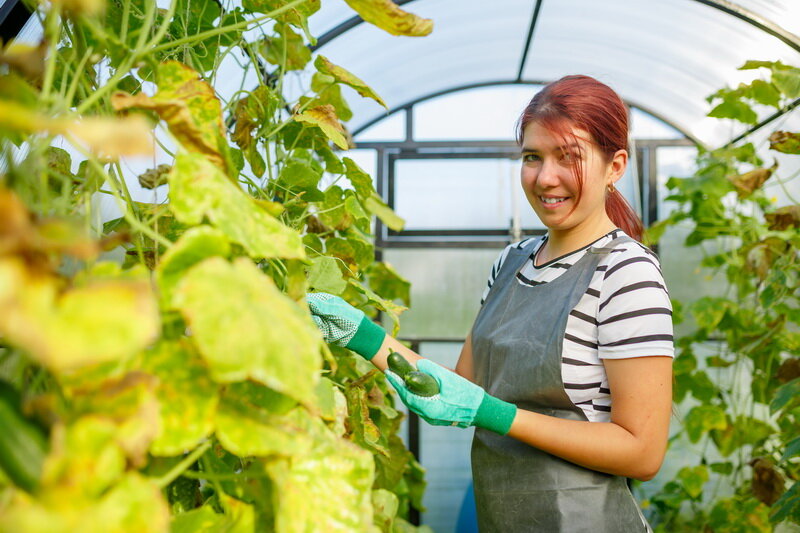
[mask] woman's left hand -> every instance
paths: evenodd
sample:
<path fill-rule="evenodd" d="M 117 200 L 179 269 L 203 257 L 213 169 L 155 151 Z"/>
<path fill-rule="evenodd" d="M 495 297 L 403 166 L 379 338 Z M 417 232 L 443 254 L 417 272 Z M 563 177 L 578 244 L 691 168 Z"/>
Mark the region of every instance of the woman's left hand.
<path fill-rule="evenodd" d="M 402 379 L 389 369 L 385 372 L 387 379 L 397 391 L 403 403 L 425 420 L 434 425 L 451 425 L 464 428 L 474 425 L 505 435 L 510 428 L 516 414 L 516 406 L 487 394 L 484 389 L 453 372 L 427 359 L 420 359 L 417 363 L 418 370 L 432 376 L 438 383 L 440 391 L 437 395 L 426 397 L 415 394 L 406 387 Z"/>

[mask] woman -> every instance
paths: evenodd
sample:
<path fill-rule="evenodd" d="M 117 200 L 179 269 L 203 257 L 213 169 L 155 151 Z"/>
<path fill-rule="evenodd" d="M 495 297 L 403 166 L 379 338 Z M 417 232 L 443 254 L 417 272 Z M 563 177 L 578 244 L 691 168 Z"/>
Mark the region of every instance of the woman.
<path fill-rule="evenodd" d="M 517 126 L 522 153 L 521 183 L 530 204 L 549 231 L 546 236 L 509 245 L 495 263 L 481 307 L 454 372 L 416 355 L 339 298 L 321 294 L 309 295 L 309 305 L 327 340 L 351 347 L 384 371 L 406 405 L 430 423 L 439 425 L 476 426 L 472 449 L 472 465 L 479 527 L 482 532 L 621 532 L 650 530 L 628 488 L 625 478 L 650 480 L 658 471 L 665 455 L 671 409 L 672 322 L 670 302 L 655 255 L 634 239 L 641 239 L 641 223 L 614 186 L 627 168 L 627 110 L 618 95 L 607 86 L 587 76 L 568 76 L 546 86 L 527 106 Z M 440 394 L 429 399 L 415 395 L 386 366 L 388 352 L 397 351 L 440 383 Z"/>

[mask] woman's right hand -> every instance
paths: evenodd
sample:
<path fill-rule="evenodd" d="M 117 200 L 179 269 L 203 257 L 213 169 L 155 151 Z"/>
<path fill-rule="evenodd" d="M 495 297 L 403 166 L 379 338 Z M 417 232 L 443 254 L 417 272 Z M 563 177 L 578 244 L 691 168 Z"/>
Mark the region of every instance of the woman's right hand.
<path fill-rule="evenodd" d="M 307 293 L 306 299 L 312 314 L 312 318 L 321 332 L 326 342 L 347 348 L 357 353 L 366 359 L 371 360 L 379 350 L 386 336 L 385 330 L 373 322 L 361 311 L 352 306 L 340 297 L 323 292 Z"/>

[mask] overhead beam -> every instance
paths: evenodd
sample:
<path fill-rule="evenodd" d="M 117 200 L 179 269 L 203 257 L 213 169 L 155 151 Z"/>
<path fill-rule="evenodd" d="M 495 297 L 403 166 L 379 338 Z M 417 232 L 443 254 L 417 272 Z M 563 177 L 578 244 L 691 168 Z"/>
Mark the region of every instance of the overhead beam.
<path fill-rule="evenodd" d="M 538 21 L 541 7 L 543 0 L 537 0 L 532 16 L 528 31 L 526 40 L 520 63 L 516 80 L 521 81 L 523 77 L 524 68 L 526 64 L 536 25 Z"/>

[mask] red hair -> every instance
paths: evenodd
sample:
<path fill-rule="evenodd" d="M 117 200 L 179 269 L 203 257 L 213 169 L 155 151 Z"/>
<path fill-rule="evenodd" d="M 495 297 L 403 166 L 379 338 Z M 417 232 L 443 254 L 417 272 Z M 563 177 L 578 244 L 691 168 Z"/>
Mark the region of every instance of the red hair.
<path fill-rule="evenodd" d="M 584 130 L 591 134 L 591 139 L 609 163 L 618 150 L 628 150 L 628 115 L 627 108 L 618 94 L 605 84 L 591 77 L 582 75 L 570 75 L 549 84 L 534 96 L 521 115 L 517 127 L 517 142 L 522 145 L 524 130 L 529 123 L 536 122 L 553 133 L 563 138 L 574 136 L 571 132 L 574 127 Z M 615 189 L 606 194 L 605 210 L 610 219 L 627 234 L 638 241 L 642 239 L 643 225 L 641 220 L 619 191 Z M 581 164 L 576 169 L 576 177 L 580 191 L 585 183 Z M 577 202 L 581 199 L 579 191 Z"/>

